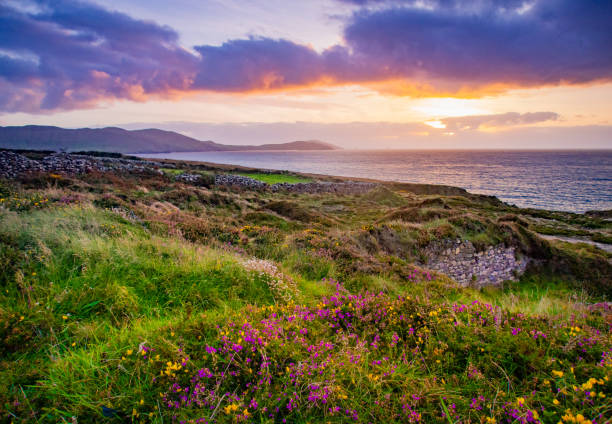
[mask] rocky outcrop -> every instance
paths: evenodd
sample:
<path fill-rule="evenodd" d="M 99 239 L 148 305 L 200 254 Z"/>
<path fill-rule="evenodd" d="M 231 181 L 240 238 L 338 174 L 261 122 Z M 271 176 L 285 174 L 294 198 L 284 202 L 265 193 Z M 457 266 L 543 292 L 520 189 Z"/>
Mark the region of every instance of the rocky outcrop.
<path fill-rule="evenodd" d="M 447 275 L 462 285 L 473 285 L 477 286 L 490 285 L 497 285 L 508 280 L 516 280 L 526 269 L 529 259 L 524 257 L 517 258 L 516 248 L 503 245 L 489 247 L 479 252 L 470 241 L 457 239 L 459 240 L 447 240 L 431 243 L 424 251 L 427 261 L 424 265 L 431 269 Z"/>
<path fill-rule="evenodd" d="M 8 151 L 0 151 L 0 177 L 7 178 L 16 178 L 17 176 L 25 174 L 29 172 L 39 172 L 44 171 L 43 166 L 38 161 L 32 160 L 24 156 L 14 152 Z"/>
<path fill-rule="evenodd" d="M 184 174 L 176 175 L 175 180 L 191 184 L 199 185 L 203 179 L 202 175 L 198 174 L 182 173 Z"/>
<path fill-rule="evenodd" d="M 265 189 L 269 187 L 267 183 L 248 177 L 239 175 L 231 174 L 219 174 L 215 176 L 215 185 L 232 186 L 250 189 Z"/>
<path fill-rule="evenodd" d="M 69 174 L 80 174 L 93 171 L 98 171 L 102 172 L 111 171 L 142 172 L 151 171 L 159 166 L 159 163 L 150 161 L 107 157 L 96 157 L 84 155 L 78 155 L 63 153 L 57 153 L 47 156 L 40 160 L 33 160 L 15 152 L 9 151 L 0 151 L 0 177 L 9 178 L 15 178 L 21 175 L 38 172 L 53 172 Z"/>

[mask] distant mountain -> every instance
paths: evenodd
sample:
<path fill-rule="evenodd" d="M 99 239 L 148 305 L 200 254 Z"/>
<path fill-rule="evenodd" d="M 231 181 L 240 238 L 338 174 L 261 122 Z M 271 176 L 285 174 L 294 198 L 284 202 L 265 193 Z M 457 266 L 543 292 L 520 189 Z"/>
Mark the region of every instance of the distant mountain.
<path fill-rule="evenodd" d="M 156 129 L 130 130 L 115 127 L 97 128 L 66 129 L 53 126 L 41 126 L 30 125 L 21 127 L 15 126 L 0 127 L 0 148 L 67 151 L 99 151 L 125 153 L 157 153 L 199 151 L 278 150 L 335 150 L 339 148 L 331 144 L 317 140 L 299 141 L 276 144 L 267 144 L 259 146 L 244 146 L 219 144 L 209 140 L 202 141 L 170 131 Z"/>
<path fill-rule="evenodd" d="M 231 147 L 231 150 L 339 150 L 340 148 L 330 143 L 318 140 L 306 140 L 302 141 L 298 141 L 276 144 L 265 144 L 257 146 L 231 146 L 225 145 L 225 147 Z"/>

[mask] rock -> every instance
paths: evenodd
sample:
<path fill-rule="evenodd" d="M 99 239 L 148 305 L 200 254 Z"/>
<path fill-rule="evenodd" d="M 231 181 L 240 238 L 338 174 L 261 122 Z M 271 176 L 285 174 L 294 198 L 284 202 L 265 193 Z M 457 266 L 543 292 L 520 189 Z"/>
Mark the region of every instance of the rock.
<path fill-rule="evenodd" d="M 431 243 L 425 250 L 427 267 L 447 275 L 463 285 L 476 284 L 474 285 L 499 284 L 507 280 L 514 280 L 524 272 L 530 259 L 526 258 L 517 259 L 515 248 L 502 245 L 488 247 L 486 252 L 477 252 L 473 244 L 469 241 L 453 240 L 448 239 Z"/>
<path fill-rule="evenodd" d="M 110 171 L 137 172 L 146 172 L 153 171 L 160 165 L 156 162 L 121 158 L 97 157 L 64 153 L 56 153 L 45 157 L 39 161 L 30 159 L 20 154 L 10 151 L 0 151 L 0 177 L 7 178 L 13 178 L 30 173 L 43 172 L 53 172 L 67 174 L 80 174 L 93 171 L 105 172 Z"/>

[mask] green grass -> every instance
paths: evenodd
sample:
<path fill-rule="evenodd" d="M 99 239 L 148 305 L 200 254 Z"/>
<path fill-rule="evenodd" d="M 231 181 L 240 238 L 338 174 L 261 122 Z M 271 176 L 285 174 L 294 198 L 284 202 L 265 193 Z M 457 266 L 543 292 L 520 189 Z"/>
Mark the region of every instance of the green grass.
<path fill-rule="evenodd" d="M 193 388 L 192 380 L 201 382 L 218 422 L 349 422 L 356 413 L 360 422 L 522 422 L 510 410 L 524 417 L 536 411 L 540 417 L 532 422 L 557 423 L 569 412 L 602 423 L 610 411 L 612 369 L 609 312 L 598 303 L 601 297 L 577 288 L 567 275 L 534 271 L 503 287 L 461 288 L 445 278 L 408 280 L 401 276 L 413 268 L 411 252 L 427 241 L 463 234 L 484 245 L 499 240 L 491 216 L 458 215 L 460 219 L 431 217 L 424 222 L 393 221 L 376 224 L 396 208 L 405 208 L 405 197 L 383 190 L 364 196 L 256 194 L 185 186 L 165 177 L 147 182 L 127 176 L 105 182 L 68 180 L 63 185 L 31 188 L 0 186 L 3 195 L 15 199 L 0 209 L 0 422 L 37 422 L 126 422 L 165 423 L 211 417 L 210 407 L 182 404 L 173 384 Z M 567 262 L 559 266 L 601 277 L 583 285 L 591 288 L 603 283 L 605 268 L 592 271 L 609 257 L 592 247 L 560 244 L 552 252 Z M 133 222 L 107 208 L 103 193 L 114 192 L 113 201 L 138 216 Z M 245 265 L 252 256 L 267 259 L 258 271 Z M 102 415 L 103 406 L 120 412 L 115 418 Z M 585 395 L 591 377 L 596 396 Z M 168 408 L 169 401 L 180 403 L 178 408 Z M 315 399 L 326 393 L 327 403 Z"/>
<path fill-rule="evenodd" d="M 299 176 L 296 175 L 284 174 L 266 173 L 254 172 L 247 173 L 240 173 L 239 175 L 245 176 L 256 180 L 264 182 L 268 184 L 287 183 L 293 184 L 298 183 L 304 183 L 311 182 L 312 179 Z"/>
<path fill-rule="evenodd" d="M 175 176 L 180 175 L 186 172 L 185 170 L 173 168 L 160 168 L 164 173 L 168 175 Z"/>

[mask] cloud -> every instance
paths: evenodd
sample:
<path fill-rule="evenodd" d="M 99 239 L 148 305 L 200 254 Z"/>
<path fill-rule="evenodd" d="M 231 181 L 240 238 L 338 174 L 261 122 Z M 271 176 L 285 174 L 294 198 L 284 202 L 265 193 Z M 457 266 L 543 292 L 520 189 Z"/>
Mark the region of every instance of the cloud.
<path fill-rule="evenodd" d="M 553 0 L 528 3 L 508 0 L 480 3 L 481 7 L 461 8 L 462 3 L 454 1 L 431 2 L 434 8 L 396 7 L 376 11 L 365 10 L 356 12 L 345 31 L 345 39 L 354 56 L 365 62 L 379 64 L 385 77 L 426 82 L 433 86 L 434 90 L 457 92 L 465 88 L 476 90 L 488 85 L 495 86 L 523 87 L 591 82 L 612 78 L 612 33 L 609 29 L 609 23 L 612 18 L 612 3 L 593 0 Z"/>
<path fill-rule="evenodd" d="M 608 28 L 612 17 L 612 2 L 593 0 L 508 0 L 463 2 L 456 0 L 403 1 L 343 0 L 357 6 L 343 30 L 344 42 L 320 52 L 292 41 L 257 37 L 228 41 L 220 45 L 197 45 L 190 52 L 180 45 L 177 33 L 171 28 L 108 10 L 94 4 L 73 0 L 36 0 L 27 4 L 33 7 L 16 7 L 0 3 L 0 112 L 43 112 L 94 106 L 106 100 L 121 99 L 144 101 L 152 97 L 166 97 L 197 91 L 238 92 L 284 90 L 308 86 L 360 84 L 398 95 L 471 97 L 500 92 L 510 88 L 598 82 L 612 80 L 612 33 Z"/>
<path fill-rule="evenodd" d="M 458 117 L 447 118 L 439 120 L 447 131 L 455 131 L 476 130 L 482 128 L 493 128 L 502 127 L 519 126 L 558 120 L 559 114 L 552 112 L 533 112 L 525 113 L 509 112 L 501 114 L 481 115 Z"/>
<path fill-rule="evenodd" d="M 243 91 L 275 89 L 297 86 L 309 85 L 321 79 L 325 72 L 325 59 L 314 50 L 308 47 L 285 40 L 275 40 L 267 38 L 251 38 L 243 40 L 233 40 L 225 43 L 220 46 L 196 46 L 195 50 L 201 54 L 201 61 L 198 68 L 198 73 L 194 83 L 195 88 L 223 91 Z"/>
<path fill-rule="evenodd" d="M 344 28 L 344 44 L 334 46 L 320 53 L 289 41 L 258 38 L 231 41 L 219 46 L 200 46 L 195 48 L 203 55 L 195 87 L 221 91 L 280 89 L 312 84 L 367 84 L 384 91 L 406 95 L 455 95 L 468 97 L 503 91 L 509 88 L 588 83 L 612 79 L 612 32 L 608 30 L 612 16 L 612 3 L 595 0 L 540 0 L 536 1 L 508 0 L 465 2 L 454 0 L 400 1 L 352 0 L 357 5 L 384 5 L 376 8 L 363 7 L 357 9 Z"/>
<path fill-rule="evenodd" d="M 150 22 L 134 19 L 124 14 L 108 11 L 93 4 L 62 0 L 54 1 L 38 1 L 36 11 L 22 11 L 0 4 L 0 93 L 0 109 L 6 111 L 25 111 L 29 112 L 84 107 L 106 98 L 143 100 L 152 94 L 164 95 L 174 90 L 187 90 L 192 83 L 198 59 L 178 45 L 178 35 L 172 29 Z"/>

